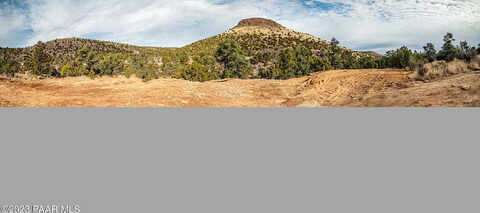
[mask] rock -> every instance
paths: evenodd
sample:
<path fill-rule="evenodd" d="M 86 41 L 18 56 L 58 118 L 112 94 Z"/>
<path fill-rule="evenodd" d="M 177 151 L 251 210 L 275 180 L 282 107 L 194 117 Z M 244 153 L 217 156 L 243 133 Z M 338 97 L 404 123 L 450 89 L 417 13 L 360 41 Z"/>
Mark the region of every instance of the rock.
<path fill-rule="evenodd" d="M 459 88 L 465 91 L 467 91 L 471 89 L 471 85 L 462 85 L 460 86 L 459 87 Z"/>

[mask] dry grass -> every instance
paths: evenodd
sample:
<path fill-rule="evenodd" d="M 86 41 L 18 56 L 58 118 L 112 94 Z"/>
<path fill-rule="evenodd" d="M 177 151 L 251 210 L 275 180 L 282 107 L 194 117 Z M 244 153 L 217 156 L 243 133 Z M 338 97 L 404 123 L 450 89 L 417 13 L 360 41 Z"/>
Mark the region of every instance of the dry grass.
<path fill-rule="evenodd" d="M 431 80 L 442 78 L 452 75 L 463 73 L 470 71 L 469 67 L 468 69 L 468 65 L 465 61 L 457 60 L 453 60 L 455 61 L 448 62 L 448 63 L 444 61 L 436 61 L 425 65 L 426 72 L 424 76 L 424 79 Z"/>

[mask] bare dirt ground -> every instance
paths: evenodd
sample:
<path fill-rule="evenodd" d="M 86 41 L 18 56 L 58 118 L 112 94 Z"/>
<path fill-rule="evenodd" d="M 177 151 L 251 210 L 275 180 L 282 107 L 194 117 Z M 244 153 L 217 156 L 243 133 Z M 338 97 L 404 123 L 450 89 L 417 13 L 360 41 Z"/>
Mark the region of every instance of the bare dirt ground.
<path fill-rule="evenodd" d="M 409 73 L 402 70 L 388 69 L 380 70 L 372 69 L 370 70 L 339 70 L 313 74 L 305 77 L 287 80 L 244 80 L 232 79 L 200 83 L 174 79 L 160 79 L 147 82 L 143 82 L 138 78 L 112 77 L 102 77 L 94 80 L 84 77 L 36 80 L 10 79 L 0 77 L 0 107 L 7 107 L 360 107 L 367 106 L 371 107 L 396 106 L 406 107 L 473 106 L 480 106 L 480 72 L 470 72 L 455 75 L 427 83 L 412 80 L 408 78 Z"/>

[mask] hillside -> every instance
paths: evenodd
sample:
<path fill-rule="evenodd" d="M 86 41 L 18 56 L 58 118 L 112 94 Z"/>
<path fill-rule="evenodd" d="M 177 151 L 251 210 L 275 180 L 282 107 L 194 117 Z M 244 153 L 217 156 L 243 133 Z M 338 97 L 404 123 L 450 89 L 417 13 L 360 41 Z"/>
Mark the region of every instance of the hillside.
<path fill-rule="evenodd" d="M 342 63 L 347 62 L 360 64 L 362 59 L 368 59 L 373 61 L 379 59 L 378 55 L 367 52 L 354 51 L 340 46 L 334 46 L 329 42 L 320 39 L 308 34 L 294 31 L 283 26 L 271 20 L 259 18 L 243 19 L 233 28 L 219 35 L 199 41 L 178 50 L 184 54 L 193 57 L 200 57 L 200 61 L 205 60 L 209 61 L 214 60 L 217 49 L 221 41 L 230 40 L 236 41 L 253 67 L 253 71 L 250 77 L 269 78 L 260 75 L 262 70 L 275 69 L 285 69 L 282 60 L 300 60 L 299 57 L 303 57 L 312 62 L 306 64 L 312 71 L 298 75 L 294 75 L 289 77 L 299 77 L 313 72 L 345 68 L 361 68 L 359 67 L 344 67 Z M 298 48 L 304 48 L 299 51 Z M 286 79 L 280 77 L 277 79 Z"/>
<path fill-rule="evenodd" d="M 202 81 L 229 78 L 256 78 L 285 79 L 307 75 L 313 72 L 345 68 L 374 68 L 375 62 L 380 57 L 374 54 L 354 51 L 330 43 L 305 33 L 296 32 L 281 25 L 272 20 L 257 18 L 243 19 L 233 28 L 223 33 L 191 44 L 181 48 L 140 47 L 131 45 L 77 38 L 59 39 L 24 48 L 0 48 L 0 58 L 8 58 L 19 63 L 18 73 L 26 73 L 41 77 L 95 76 L 112 75 L 120 75 L 129 76 L 134 74 L 146 81 L 161 77 L 170 77 L 196 81 Z M 223 61 L 219 59 L 218 50 L 222 45 L 228 49 Z"/>

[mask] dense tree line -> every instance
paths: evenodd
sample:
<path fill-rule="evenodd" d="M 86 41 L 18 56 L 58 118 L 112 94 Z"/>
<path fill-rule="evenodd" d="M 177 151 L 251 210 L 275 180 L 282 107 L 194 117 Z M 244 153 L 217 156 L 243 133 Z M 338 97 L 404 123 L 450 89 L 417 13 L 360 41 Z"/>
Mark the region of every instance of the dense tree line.
<path fill-rule="evenodd" d="M 424 52 L 413 51 L 405 46 L 395 50 L 388 51 L 385 56 L 374 56 L 366 54 L 355 54 L 354 52 L 345 50 L 340 47 L 340 43 L 337 39 L 333 38 L 330 43 L 330 48 L 327 53 L 321 54 L 314 54 L 312 50 L 302 45 L 297 45 L 293 47 L 288 47 L 277 51 L 279 52 L 261 51 L 255 52 L 255 49 L 244 51 L 236 41 L 228 39 L 221 41 L 216 50 L 215 55 L 216 62 L 220 63 L 221 67 L 215 66 L 215 62 L 204 58 L 205 55 L 194 58 L 192 63 L 188 63 L 188 54 L 182 53 L 180 57 L 183 64 L 179 77 L 187 80 L 200 81 L 205 81 L 224 78 L 244 78 L 255 77 L 269 79 L 286 79 L 308 75 L 314 72 L 324 71 L 334 69 L 408 68 L 413 69 L 422 69 L 424 64 L 436 60 L 445 60 L 449 61 L 455 58 L 465 60 L 469 60 L 475 56 L 480 50 L 474 47 L 470 47 L 466 42 L 460 42 L 460 46 L 454 46 L 453 41 L 453 36 L 449 32 L 444 38 L 445 43 L 440 51 L 436 52 L 435 47 L 432 43 L 428 43 L 424 48 Z M 252 66 L 257 66 L 257 75 L 252 72 Z"/>
<path fill-rule="evenodd" d="M 146 81 L 163 76 L 168 76 L 195 81 L 206 81 L 227 78 L 238 78 L 242 79 L 251 78 L 286 79 L 308 75 L 312 73 L 335 69 L 406 68 L 419 70 L 426 63 L 438 60 L 450 61 L 456 59 L 470 61 L 476 54 L 480 54 L 480 47 L 470 46 L 465 40 L 456 45 L 452 33 L 447 33 L 443 39 L 444 43 L 438 52 L 432 43 L 427 43 L 421 52 L 413 51 L 405 46 L 389 51 L 383 56 L 379 56 L 351 51 L 340 46 L 340 42 L 334 38 L 329 42 L 322 44 L 309 39 L 303 40 L 268 36 L 260 38 L 252 35 L 241 35 L 237 40 L 226 37 L 215 37 L 198 42 L 183 48 L 173 49 L 165 49 L 139 48 L 134 51 L 109 51 L 105 49 L 91 48 L 88 43 L 81 47 L 75 48 L 71 58 L 55 58 L 51 50 L 46 50 L 46 43 L 39 42 L 33 46 L 23 65 L 12 59 L 4 48 L 0 54 L 0 74 L 13 76 L 21 70 L 39 77 L 55 77 L 88 76 L 92 78 L 104 75 L 112 76 L 121 75 L 129 77 L 134 75 Z"/>
<path fill-rule="evenodd" d="M 97 51 L 84 47 L 77 51 L 75 60 L 65 62 L 60 69 L 60 76 L 64 77 L 75 76 L 88 76 L 92 78 L 105 75 L 110 76 L 114 76 L 123 75 L 127 77 L 133 75 L 146 81 L 158 78 L 158 68 L 148 60 L 149 57 L 141 53 L 136 54 L 114 53 L 106 55 L 104 54 L 99 54 Z"/>
<path fill-rule="evenodd" d="M 475 48 L 475 46 L 471 46 L 465 41 L 461 41 L 457 47 L 453 43 L 455 40 L 452 33 L 448 33 L 444 36 L 443 41 L 444 43 L 439 51 L 437 51 L 432 43 L 427 43 L 423 48 L 423 52 L 412 51 L 408 47 L 404 46 L 396 50 L 388 51 L 383 59 L 381 59 L 385 61 L 385 68 L 409 68 L 413 70 L 417 70 L 422 68 L 423 64 L 435 61 L 436 60 L 443 60 L 448 62 L 454 60 L 454 59 L 465 60 L 468 62 L 472 59 L 478 54 L 480 54 L 480 43 L 479 48 Z"/>

